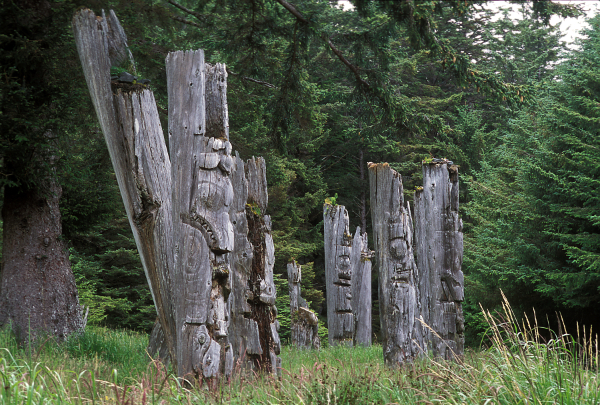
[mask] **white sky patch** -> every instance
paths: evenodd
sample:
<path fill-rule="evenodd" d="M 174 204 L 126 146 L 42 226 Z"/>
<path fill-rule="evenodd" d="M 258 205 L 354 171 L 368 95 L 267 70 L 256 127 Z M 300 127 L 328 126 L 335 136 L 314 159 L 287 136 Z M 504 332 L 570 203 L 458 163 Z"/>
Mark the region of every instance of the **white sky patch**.
<path fill-rule="evenodd" d="M 572 1 L 560 0 L 553 2 L 561 4 L 579 5 L 584 10 L 585 14 L 577 18 L 563 18 L 555 15 L 551 17 L 550 24 L 554 26 L 560 23 L 560 28 L 563 34 L 562 40 L 569 44 L 573 43 L 574 39 L 581 38 L 580 31 L 589 26 L 585 20 L 594 16 L 600 11 L 600 2 L 596 1 Z M 509 17 L 516 21 L 522 18 L 519 5 L 510 3 L 507 1 L 491 1 L 483 6 L 497 13 L 494 20 L 502 17 L 501 9 L 505 8 L 510 9 Z"/>

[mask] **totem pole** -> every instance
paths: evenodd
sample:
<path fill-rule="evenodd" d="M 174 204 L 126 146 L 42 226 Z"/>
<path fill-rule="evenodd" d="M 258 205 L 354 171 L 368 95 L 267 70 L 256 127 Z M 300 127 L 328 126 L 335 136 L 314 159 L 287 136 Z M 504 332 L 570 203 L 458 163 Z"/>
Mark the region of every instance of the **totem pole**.
<path fill-rule="evenodd" d="M 237 362 L 241 369 L 281 373 L 281 359 L 278 357 L 281 347 L 278 331 L 277 310 L 275 306 L 275 287 L 273 279 L 274 251 L 270 217 L 264 214 L 267 208 L 268 197 L 266 179 L 266 166 L 263 158 L 250 159 L 245 163 L 236 156 L 232 180 L 236 193 L 230 212 L 235 234 L 235 245 L 232 257 L 232 293 L 229 298 L 230 318 L 230 337 Z"/>
<path fill-rule="evenodd" d="M 316 314 L 308 308 L 308 304 L 301 296 L 301 266 L 294 261 L 287 264 L 289 293 L 290 297 L 291 321 L 291 336 L 292 344 L 300 349 L 320 348 L 320 339 L 318 335 L 318 318 Z"/>
<path fill-rule="evenodd" d="M 414 257 L 412 243 L 413 227 L 409 204 L 404 204 L 402 180 L 400 174 L 391 169 L 387 163 L 379 164 L 369 163 L 370 195 L 375 248 L 379 277 L 379 296 L 383 351 L 385 363 L 392 367 L 411 362 L 424 351 L 422 326 L 418 319 L 420 315 L 418 284 L 419 276 Z"/>
<path fill-rule="evenodd" d="M 423 320 L 429 327 L 424 330 L 428 350 L 433 355 L 448 359 L 462 356 L 464 352 L 464 318 L 462 308 L 464 297 L 464 277 L 462 271 L 463 244 L 462 223 L 458 213 L 459 193 L 458 167 L 451 162 L 444 159 L 434 159 L 433 163 L 423 163 L 423 187 L 415 193 L 415 237 L 417 241 L 417 255 L 420 274 L 419 284 L 421 309 Z"/>
<path fill-rule="evenodd" d="M 371 260 L 373 252 L 368 247 L 368 238 L 366 232 L 361 234 L 361 228 L 357 227 L 352 245 L 351 258 L 352 278 L 351 282 L 352 286 L 352 293 L 351 305 L 354 316 L 355 326 L 354 345 L 371 346 L 372 330 L 372 322 L 371 309 L 372 305 L 371 288 L 371 269 L 372 265 Z"/>
<path fill-rule="evenodd" d="M 348 213 L 343 205 L 333 205 L 326 203 L 324 207 L 324 228 L 325 262 L 327 298 L 327 315 L 329 338 L 329 345 L 343 344 L 353 346 L 355 323 L 351 304 L 352 300 L 352 269 L 351 264 L 352 236 L 349 232 L 349 224 Z"/>

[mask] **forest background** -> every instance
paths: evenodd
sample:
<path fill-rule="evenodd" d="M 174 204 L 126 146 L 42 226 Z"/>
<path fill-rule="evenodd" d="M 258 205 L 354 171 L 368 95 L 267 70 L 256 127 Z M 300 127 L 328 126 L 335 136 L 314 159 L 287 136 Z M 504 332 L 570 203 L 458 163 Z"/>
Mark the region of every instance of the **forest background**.
<path fill-rule="evenodd" d="M 37 20 L 23 2 L 7 1 L 0 4 L 0 68 L 0 185 L 6 188 L 34 186 L 41 173 L 31 165 L 36 150 L 49 147 L 45 131 L 52 129 L 57 171 L 63 190 L 60 206 L 65 237 L 82 304 L 90 308 L 88 323 L 149 332 L 157 316 L 125 213 L 108 153 L 88 93 L 69 24 L 76 8 L 114 9 L 123 25 L 141 77 L 151 79 L 163 125 L 167 129 L 165 57 L 169 51 L 205 49 L 207 61 L 227 63 L 230 139 L 242 158 L 265 157 L 276 255 L 277 304 L 283 339 L 289 338 L 289 303 L 285 265 L 294 258 L 303 265 L 303 295 L 324 321 L 326 315 L 322 207 L 326 197 L 347 207 L 352 225 L 371 232 L 366 162 L 387 162 L 402 175 L 408 201 L 421 183 L 421 161 L 434 157 L 445 157 L 460 165 L 461 207 L 465 236 L 465 309 L 467 344 L 477 345 L 485 324 L 478 305 L 492 310 L 502 304 L 502 290 L 517 313 L 533 313 L 553 324 L 559 311 L 570 328 L 577 323 L 600 327 L 600 17 L 592 18 L 578 45 L 567 50 L 558 27 L 549 23 L 552 15 L 566 17 L 580 14 L 576 6 L 540 1 L 518 3 L 520 16 L 483 7 L 484 2 L 442 1 L 401 2 L 353 0 L 354 9 L 343 11 L 334 0 L 298 0 L 291 4 L 282 0 L 62 1 L 46 2 L 50 11 Z M 373 274 L 373 330 L 378 335 L 377 273 Z M 42 77 L 30 77 L 26 73 L 36 70 Z"/>

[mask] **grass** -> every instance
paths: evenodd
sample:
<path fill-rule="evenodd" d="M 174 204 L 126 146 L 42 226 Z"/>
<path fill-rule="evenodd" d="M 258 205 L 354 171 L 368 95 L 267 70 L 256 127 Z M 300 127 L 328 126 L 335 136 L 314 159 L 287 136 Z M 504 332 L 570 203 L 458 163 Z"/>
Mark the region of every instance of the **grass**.
<path fill-rule="evenodd" d="M 89 327 L 85 334 L 59 346 L 49 341 L 31 352 L 18 347 L 8 331 L 0 332 L 0 404 L 292 404 L 524 404 L 600 404 L 599 394 L 597 338 L 580 331 L 581 335 L 559 335 L 545 342 L 540 327 L 525 320 L 519 324 L 507 304 L 504 313 L 496 316 L 485 313 L 489 327 L 489 349 L 467 351 L 462 362 L 449 362 L 426 358 L 399 369 L 389 369 L 383 365 L 381 347 L 360 348 L 332 347 L 316 351 L 299 351 L 286 346 L 282 351 L 284 368 L 281 379 L 268 375 L 238 375 L 215 391 L 207 390 L 206 385 L 186 390 L 160 363 L 152 362 L 145 353 L 148 337 L 134 333 Z"/>

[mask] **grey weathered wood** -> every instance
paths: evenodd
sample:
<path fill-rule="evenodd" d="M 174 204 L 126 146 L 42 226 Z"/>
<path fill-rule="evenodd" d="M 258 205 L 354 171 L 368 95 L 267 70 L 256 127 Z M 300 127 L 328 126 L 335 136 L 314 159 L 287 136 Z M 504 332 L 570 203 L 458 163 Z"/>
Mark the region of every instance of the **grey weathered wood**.
<path fill-rule="evenodd" d="M 277 319 L 277 310 L 275 306 L 276 292 L 273 275 L 275 261 L 274 242 L 271 234 L 272 228 L 270 215 L 265 215 L 267 208 L 267 198 L 266 165 L 264 159 L 259 157 L 247 160 L 245 166 L 245 174 L 248 184 L 248 199 L 245 207 L 248 226 L 248 238 L 253 250 L 250 275 L 248 281 L 250 289 L 250 301 L 251 313 L 250 317 L 258 326 L 260 345 L 262 352 L 253 357 L 253 361 L 255 369 L 281 374 L 281 358 L 279 357 L 281 346 L 279 334 L 279 323 Z"/>
<path fill-rule="evenodd" d="M 231 176 L 233 186 L 235 190 L 234 200 L 230 207 L 230 216 L 234 229 L 234 249 L 231 255 L 232 270 L 231 274 L 232 292 L 229 298 L 230 318 L 229 322 L 230 338 L 237 363 L 242 370 L 271 370 L 279 364 L 277 356 L 280 352 L 279 325 L 276 320 L 275 289 L 273 278 L 274 251 L 272 238 L 270 234 L 270 217 L 262 215 L 266 209 L 266 178 L 265 161 L 261 158 L 248 160 L 246 164 L 236 155 Z M 265 202 L 261 211 L 257 201 Z"/>
<path fill-rule="evenodd" d="M 379 164 L 369 163 L 370 196 L 376 259 L 379 275 L 379 299 L 383 349 L 385 363 L 390 366 L 397 366 L 411 361 L 416 357 L 423 353 L 423 338 L 421 324 L 418 320 L 420 313 L 418 286 L 419 276 L 413 253 L 413 228 L 409 205 L 404 205 L 402 180 L 400 174 L 391 169 L 387 163 Z"/>
<path fill-rule="evenodd" d="M 430 354 L 450 359 L 464 354 L 464 320 L 462 308 L 464 297 L 464 277 L 461 269 L 463 252 L 462 222 L 458 214 L 459 194 L 458 167 L 446 161 L 435 163 L 423 164 L 423 189 L 415 193 L 415 236 L 417 243 L 417 254 L 420 277 L 419 283 L 423 320 L 431 329 L 425 328 L 425 336 Z"/>
<path fill-rule="evenodd" d="M 226 122 L 226 103 L 222 102 L 221 86 L 211 82 L 225 80 L 222 74 L 223 70 L 208 68 L 210 74 L 206 75 L 203 50 L 189 52 L 176 52 L 168 54 L 166 61 L 169 107 L 169 138 L 172 163 L 172 192 L 176 273 L 174 293 L 178 300 L 176 307 L 178 358 L 178 375 L 210 378 L 230 375 L 233 362 L 233 351 L 228 338 L 227 320 L 229 311 L 225 300 L 230 288 L 230 266 L 228 253 L 233 251 L 234 243 L 233 227 L 229 217 L 229 208 L 233 201 L 234 194 L 229 174 L 233 164 L 230 144 L 222 127 Z M 207 127 L 211 128 L 211 134 L 219 137 L 207 137 Z M 206 116 L 207 103 L 211 112 L 210 116 Z"/>
<path fill-rule="evenodd" d="M 215 383 L 220 376 L 229 377 L 234 367 L 234 350 L 229 341 L 229 325 L 232 313 L 241 316 L 239 324 L 234 323 L 235 337 L 249 337 L 243 351 L 251 356 L 256 369 L 281 370 L 280 348 L 273 277 L 274 253 L 270 217 L 263 215 L 267 207 L 266 168 L 263 158 L 249 160 L 245 169 L 240 159 L 231 157 L 232 147 L 228 140 L 227 73 L 224 65 L 212 66 L 204 63 L 203 51 L 170 53 L 166 60 L 169 103 L 169 135 L 171 163 L 167 154 L 152 93 L 139 86 L 110 83 L 110 66 L 126 64 L 129 54 L 124 33 L 113 12 L 108 18 L 97 18 L 90 10 L 82 10 L 75 16 L 73 24 L 78 48 L 90 91 L 109 149 L 121 191 L 159 314 L 159 321 L 152 334 L 151 351 L 174 362 L 179 376 L 193 379 L 206 378 Z M 231 180 L 240 188 L 235 194 Z M 170 355 L 165 355 L 165 341 Z"/>
<path fill-rule="evenodd" d="M 368 247 L 368 238 L 366 232 L 361 234 L 361 228 L 357 227 L 352 244 L 351 260 L 352 276 L 352 297 L 351 304 L 355 322 L 354 345 L 370 346 L 372 341 L 372 320 L 371 309 L 372 305 L 371 286 L 371 271 L 372 265 L 371 260 L 373 252 Z"/>
<path fill-rule="evenodd" d="M 329 339 L 329 345 L 343 344 L 353 346 L 355 323 L 351 305 L 352 295 L 352 289 L 351 285 L 352 271 L 350 258 L 352 247 L 352 236 L 349 232 L 349 224 L 348 213 L 343 205 L 333 205 L 326 203 L 323 208 L 324 226 L 325 265 L 327 298 L 327 316 Z"/>
<path fill-rule="evenodd" d="M 294 261 L 292 263 L 288 263 L 287 268 L 291 315 L 291 340 L 293 345 L 302 349 L 320 349 L 320 339 L 318 333 L 318 318 L 316 314 L 308 308 L 306 301 L 301 296 L 301 266 Z"/>
<path fill-rule="evenodd" d="M 124 32 L 112 10 L 108 16 L 97 17 L 90 9 L 82 9 L 75 14 L 72 24 L 78 51 L 91 97 L 107 144 L 127 214 L 150 287 L 160 322 L 163 326 L 168 351 L 173 355 L 176 351 L 175 326 L 175 310 L 172 298 L 173 260 L 171 201 L 171 165 L 167 152 L 153 94 L 141 86 L 123 86 L 111 90 L 110 65 L 121 63 L 130 56 Z"/>

